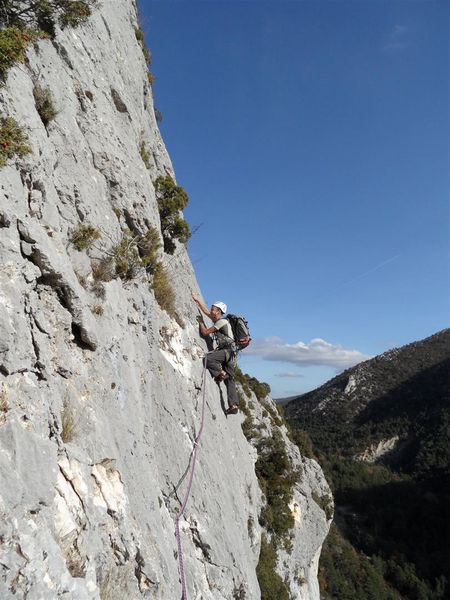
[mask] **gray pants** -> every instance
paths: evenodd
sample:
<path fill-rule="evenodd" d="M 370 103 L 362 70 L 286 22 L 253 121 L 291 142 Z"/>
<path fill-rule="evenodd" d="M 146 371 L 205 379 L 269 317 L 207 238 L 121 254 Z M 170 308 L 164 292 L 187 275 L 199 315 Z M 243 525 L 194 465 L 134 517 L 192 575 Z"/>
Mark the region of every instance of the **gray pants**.
<path fill-rule="evenodd" d="M 229 350 L 216 350 L 207 354 L 206 359 L 206 366 L 212 377 L 215 378 L 223 370 L 227 373 L 228 377 L 224 381 L 227 391 L 227 397 L 229 406 L 235 405 L 239 405 L 239 400 L 237 394 L 235 383 L 233 378 L 235 361 L 235 354 Z"/>

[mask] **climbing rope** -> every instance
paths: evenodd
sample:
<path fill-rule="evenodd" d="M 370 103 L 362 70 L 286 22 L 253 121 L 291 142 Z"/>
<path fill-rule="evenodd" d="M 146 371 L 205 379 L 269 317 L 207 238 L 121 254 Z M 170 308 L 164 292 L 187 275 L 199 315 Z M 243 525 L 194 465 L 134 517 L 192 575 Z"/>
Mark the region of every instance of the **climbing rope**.
<path fill-rule="evenodd" d="M 205 400 L 206 396 L 205 392 L 206 368 L 206 358 L 205 356 L 203 369 L 202 382 L 203 395 L 202 404 L 201 423 L 199 431 L 194 441 L 189 463 L 192 458 L 192 464 L 187 488 L 181 507 L 176 517 L 175 526 L 175 535 L 177 540 L 178 556 L 180 580 L 182 589 L 182 595 L 181 600 L 187 600 L 187 595 L 184 571 L 183 557 L 180 534 L 179 521 L 184 512 L 189 498 L 193 480 L 196 462 L 197 450 L 202 433 L 204 424 L 205 404 Z"/>

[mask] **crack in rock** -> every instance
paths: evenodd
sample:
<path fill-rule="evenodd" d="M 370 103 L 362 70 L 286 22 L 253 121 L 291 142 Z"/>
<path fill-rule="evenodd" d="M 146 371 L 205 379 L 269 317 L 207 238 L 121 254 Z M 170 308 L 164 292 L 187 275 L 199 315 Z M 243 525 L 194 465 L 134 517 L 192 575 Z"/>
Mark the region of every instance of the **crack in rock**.
<path fill-rule="evenodd" d="M 72 315 L 72 329 L 74 337 L 74 341 L 83 349 L 96 350 L 98 343 L 95 335 L 92 330 L 94 326 L 88 328 L 87 323 L 92 320 L 88 311 L 83 305 L 81 299 L 74 288 L 78 284 L 75 280 L 71 283 L 67 278 L 66 274 L 67 268 L 66 264 L 59 265 L 59 268 L 54 266 L 52 260 L 52 251 L 49 247 L 45 248 L 43 246 L 47 242 L 40 243 L 37 241 L 38 235 L 31 234 L 29 228 L 22 222 L 18 219 L 17 224 L 19 235 L 22 241 L 33 245 L 30 256 L 25 255 L 25 258 L 31 262 L 39 268 L 42 274 L 36 283 L 47 285 L 54 289 L 61 304 Z"/>
<path fill-rule="evenodd" d="M 45 366 L 40 359 L 41 353 L 39 345 L 37 340 L 35 336 L 34 328 L 34 324 L 37 326 L 36 320 L 34 319 L 32 310 L 30 304 L 28 295 L 25 296 L 24 308 L 25 318 L 29 319 L 30 326 L 29 328 L 35 360 L 34 366 L 36 370 L 34 371 L 38 376 L 38 380 L 46 380 L 47 378 L 45 372 Z"/>
<path fill-rule="evenodd" d="M 192 539 L 195 546 L 200 550 L 202 554 L 204 559 L 210 564 L 217 566 L 211 560 L 211 556 L 210 552 L 212 547 L 204 541 L 202 539 L 199 532 L 198 525 L 197 521 L 193 520 L 193 524 L 189 525 L 192 536 Z"/>
<path fill-rule="evenodd" d="M 138 582 L 139 589 L 141 593 L 144 593 L 145 591 L 155 587 L 159 587 L 159 583 L 151 579 L 144 571 L 145 561 L 141 553 L 139 548 L 137 548 L 135 559 L 136 565 L 134 573 Z"/>

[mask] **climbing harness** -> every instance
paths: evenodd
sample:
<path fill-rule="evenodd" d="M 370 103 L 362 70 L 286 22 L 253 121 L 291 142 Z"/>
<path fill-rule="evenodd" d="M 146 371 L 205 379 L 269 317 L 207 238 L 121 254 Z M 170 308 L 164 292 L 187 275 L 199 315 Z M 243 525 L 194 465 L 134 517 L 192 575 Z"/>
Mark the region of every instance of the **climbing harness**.
<path fill-rule="evenodd" d="M 204 423 L 204 419 L 206 399 L 205 389 L 206 373 L 206 357 L 205 355 L 202 379 L 202 386 L 203 392 L 202 405 L 201 422 L 199 431 L 193 443 L 193 448 L 191 452 L 190 462 L 192 458 L 192 464 L 187 489 L 180 509 L 176 517 L 175 526 L 175 534 L 177 542 L 179 569 L 180 579 L 182 590 L 182 595 L 181 600 L 187 600 L 187 595 L 184 571 L 183 559 L 181 542 L 179 525 L 179 521 L 184 512 L 189 498 L 192 485 L 196 462 L 198 445 L 202 434 Z"/>

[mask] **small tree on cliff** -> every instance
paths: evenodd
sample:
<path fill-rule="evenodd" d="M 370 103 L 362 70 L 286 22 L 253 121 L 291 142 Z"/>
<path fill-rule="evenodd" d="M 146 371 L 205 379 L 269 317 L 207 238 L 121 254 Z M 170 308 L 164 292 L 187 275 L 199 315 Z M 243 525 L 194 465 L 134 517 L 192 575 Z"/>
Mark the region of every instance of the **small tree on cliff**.
<path fill-rule="evenodd" d="M 187 206 L 189 200 L 188 195 L 182 187 L 177 185 L 170 176 L 160 176 L 155 180 L 154 184 L 161 222 L 161 226 L 164 245 L 164 251 L 169 254 L 173 254 L 176 247 L 173 239 L 176 239 L 182 243 L 187 243 L 191 235 L 190 229 L 188 224 L 179 213 Z"/>

